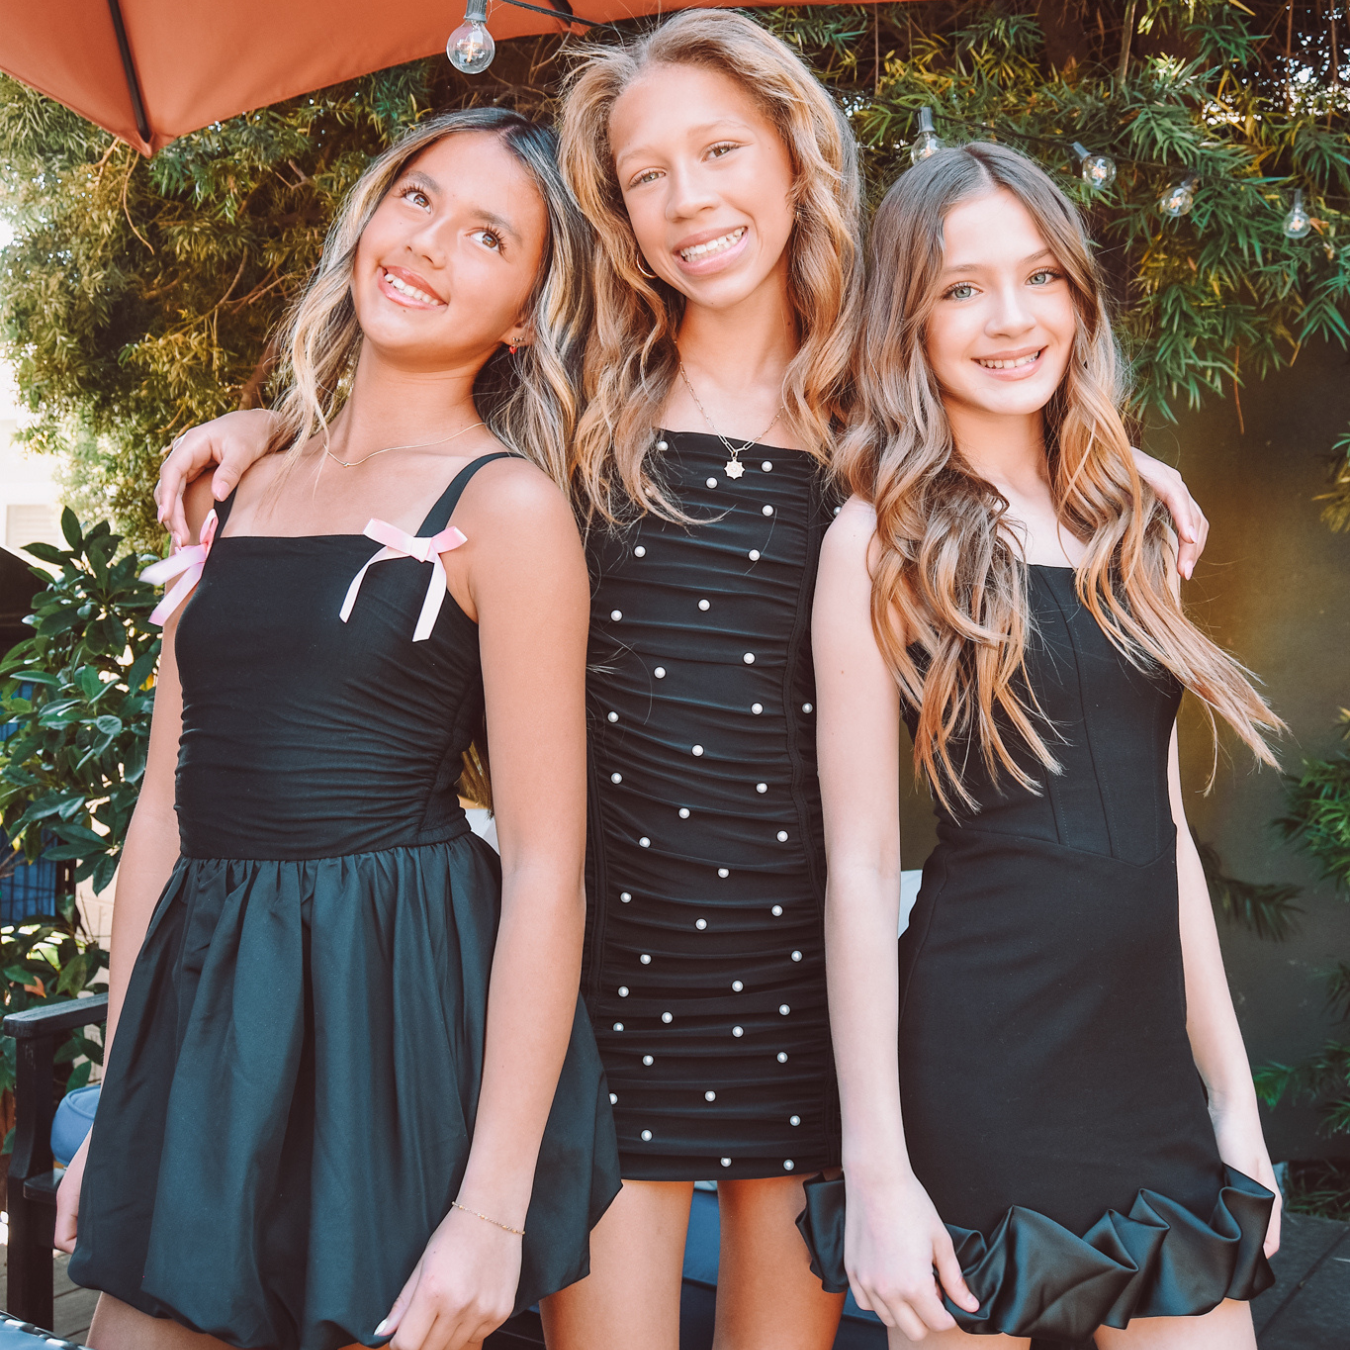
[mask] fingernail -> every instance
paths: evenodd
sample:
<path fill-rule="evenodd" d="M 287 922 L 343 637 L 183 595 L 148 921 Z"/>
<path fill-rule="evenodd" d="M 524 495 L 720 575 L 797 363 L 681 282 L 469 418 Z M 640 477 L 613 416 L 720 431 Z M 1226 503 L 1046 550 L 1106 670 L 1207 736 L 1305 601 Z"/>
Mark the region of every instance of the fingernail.
<path fill-rule="evenodd" d="M 380 1322 L 374 1330 L 373 1335 L 376 1337 L 381 1337 L 387 1335 L 391 1329 L 390 1323 L 390 1319 L 386 1318 Z"/>

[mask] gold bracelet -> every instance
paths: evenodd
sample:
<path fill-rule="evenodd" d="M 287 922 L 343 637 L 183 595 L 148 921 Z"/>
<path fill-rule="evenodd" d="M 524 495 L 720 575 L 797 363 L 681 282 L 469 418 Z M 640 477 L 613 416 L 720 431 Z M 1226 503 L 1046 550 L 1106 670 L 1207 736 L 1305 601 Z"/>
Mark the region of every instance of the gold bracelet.
<path fill-rule="evenodd" d="M 523 1237 L 525 1231 L 507 1225 L 479 1212 L 471 1210 L 457 1201 L 452 1201 L 452 1207 L 470 1214 L 511 1234 Z"/>

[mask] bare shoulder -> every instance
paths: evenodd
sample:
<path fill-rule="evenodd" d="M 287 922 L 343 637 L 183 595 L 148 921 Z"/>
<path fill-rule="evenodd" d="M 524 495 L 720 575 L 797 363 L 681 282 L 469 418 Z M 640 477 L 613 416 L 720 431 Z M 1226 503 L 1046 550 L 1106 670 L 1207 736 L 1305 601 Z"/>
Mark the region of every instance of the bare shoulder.
<path fill-rule="evenodd" d="M 185 514 L 190 534 L 189 543 L 196 543 L 199 538 L 201 529 L 207 517 L 217 506 L 212 493 L 212 475 L 203 474 L 187 485 L 183 494 Z"/>
<path fill-rule="evenodd" d="M 831 569 L 859 567 L 868 570 L 876 527 L 876 514 L 873 505 L 855 494 L 847 500 L 827 530 L 822 546 L 822 567 L 828 564 Z"/>
<path fill-rule="evenodd" d="M 495 461 L 482 467 L 466 486 L 457 515 L 464 522 L 466 535 L 470 525 L 476 527 L 486 542 L 526 544 L 534 550 L 563 542 L 579 544 L 579 534 L 571 506 L 558 485 L 538 467 L 521 458 L 514 457 Z"/>

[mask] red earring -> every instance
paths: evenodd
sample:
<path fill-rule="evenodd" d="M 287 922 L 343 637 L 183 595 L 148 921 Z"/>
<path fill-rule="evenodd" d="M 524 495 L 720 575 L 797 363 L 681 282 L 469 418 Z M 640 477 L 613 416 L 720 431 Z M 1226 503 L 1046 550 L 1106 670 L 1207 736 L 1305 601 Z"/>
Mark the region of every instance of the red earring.
<path fill-rule="evenodd" d="M 508 345 L 508 349 L 509 353 L 513 355 L 517 353 L 518 348 L 518 344 L 513 343 Z"/>

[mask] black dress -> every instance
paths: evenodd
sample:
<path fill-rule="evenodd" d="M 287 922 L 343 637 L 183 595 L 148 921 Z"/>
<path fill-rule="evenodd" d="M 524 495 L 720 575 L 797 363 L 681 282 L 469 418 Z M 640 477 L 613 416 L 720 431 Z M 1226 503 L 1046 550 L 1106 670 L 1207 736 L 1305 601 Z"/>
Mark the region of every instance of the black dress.
<path fill-rule="evenodd" d="M 184 720 L 176 790 L 182 854 L 154 913 L 127 992 L 87 1161 L 71 1277 L 152 1315 L 166 1316 L 239 1347 L 306 1350 L 377 1344 L 374 1334 L 457 1193 L 472 1139 L 482 1067 L 488 979 L 501 900 L 497 855 L 470 831 L 455 793 L 462 753 L 481 724 L 484 698 L 476 627 L 447 595 L 427 641 L 412 641 L 431 575 L 427 564 L 402 556 L 371 567 L 346 624 L 338 616 L 348 586 L 374 548 L 365 535 L 218 538 L 177 631 Z M 525 1228 L 518 1309 L 588 1273 L 588 1233 L 618 1189 L 617 1158 L 603 1073 L 581 1004 L 542 1147 Z M 471 474 L 492 455 L 466 466 L 427 517 L 421 536 L 441 530 Z"/>
<path fill-rule="evenodd" d="M 728 450 L 715 436 L 666 432 L 656 467 L 671 495 L 698 524 L 686 527 L 649 515 L 621 534 L 596 532 L 590 543 L 593 589 L 588 696 L 591 767 L 589 878 L 590 922 L 583 984 L 612 1095 L 624 1177 L 661 1180 L 767 1177 L 838 1163 L 838 1111 L 827 1017 L 822 924 L 824 864 L 816 765 L 809 618 L 821 538 L 831 516 L 821 476 L 808 455 L 758 446 L 743 451 L 744 477 L 727 476 Z"/>
<path fill-rule="evenodd" d="M 1023 747 L 1019 761 L 1039 786 L 1040 795 L 989 779 L 975 746 L 956 749 L 979 812 L 939 815 L 939 844 L 928 861 L 910 926 L 901 940 L 900 1079 L 906 1138 L 913 1168 L 949 1229 L 979 1312 L 946 1307 L 967 1331 L 1080 1341 L 1101 1324 L 1122 1328 L 1130 1318 L 1203 1314 L 1226 1298 L 1250 1299 L 1273 1282 L 1262 1248 L 1273 1198 L 1261 1185 L 1222 1164 L 1187 1034 L 1176 868 L 1176 840 L 1167 786 L 1168 746 L 1182 689 L 1168 673 L 1137 669 L 1114 647 L 1079 601 L 1071 568 L 1030 567 L 1027 586 L 1036 631 L 1026 654 L 1029 683 L 1053 729 L 1047 742 L 1064 772 L 1049 775 Z M 828 1288 L 844 1288 L 842 1183 L 810 1183 L 802 1226 Z"/>

